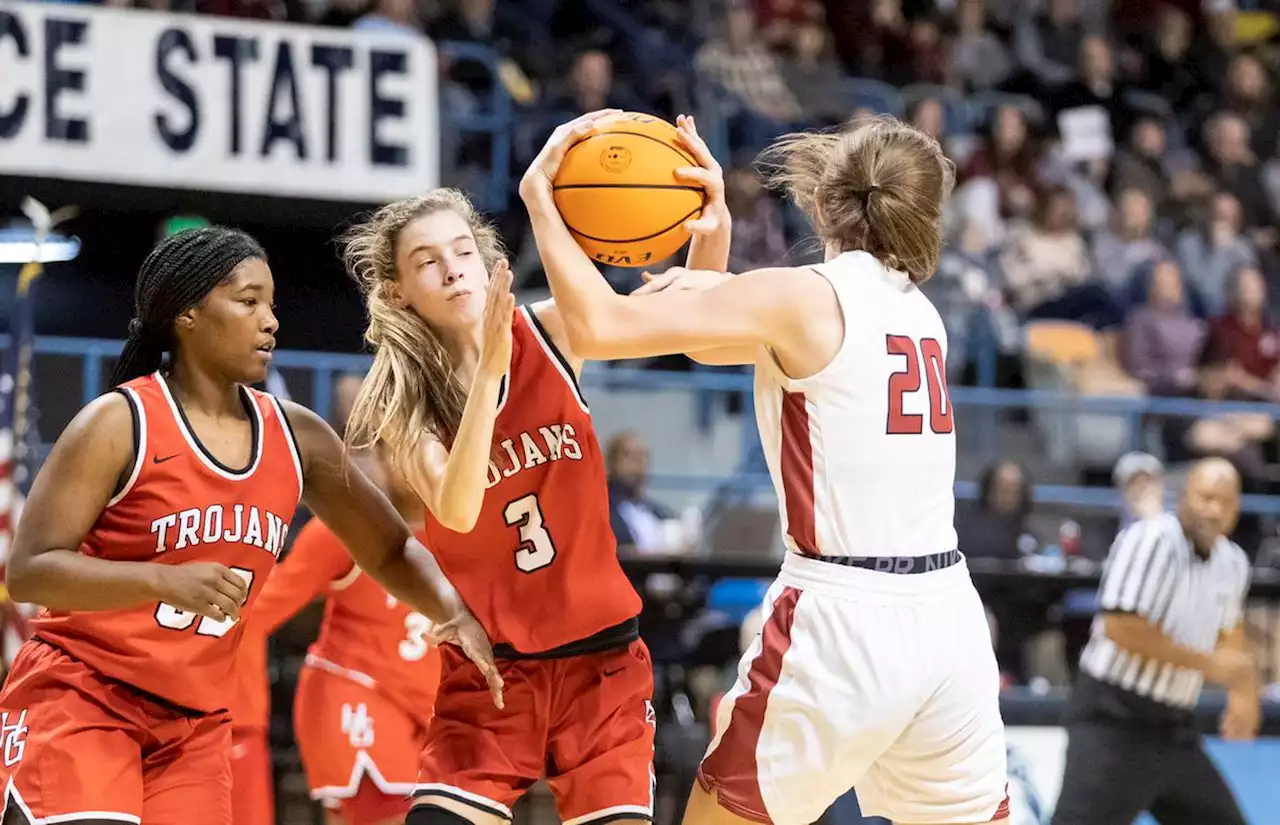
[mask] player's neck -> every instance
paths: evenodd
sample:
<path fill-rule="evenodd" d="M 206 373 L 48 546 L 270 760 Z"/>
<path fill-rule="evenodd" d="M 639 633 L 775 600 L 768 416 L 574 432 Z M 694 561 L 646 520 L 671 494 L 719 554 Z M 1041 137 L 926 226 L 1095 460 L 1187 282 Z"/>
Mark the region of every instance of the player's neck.
<path fill-rule="evenodd" d="M 482 347 L 483 326 L 477 323 L 473 328 L 462 330 L 441 330 L 441 341 L 464 387 L 470 387 L 475 375 Z"/>
<path fill-rule="evenodd" d="M 238 384 L 220 379 L 193 369 L 179 361 L 173 364 L 168 371 L 167 380 L 175 399 L 186 413 L 198 412 L 211 418 L 244 416 L 243 404 Z"/>

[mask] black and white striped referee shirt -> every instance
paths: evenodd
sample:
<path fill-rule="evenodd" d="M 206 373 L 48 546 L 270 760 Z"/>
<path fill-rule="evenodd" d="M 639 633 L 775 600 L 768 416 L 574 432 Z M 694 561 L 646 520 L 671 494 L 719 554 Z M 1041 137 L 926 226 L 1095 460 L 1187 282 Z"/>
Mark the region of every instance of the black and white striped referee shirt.
<path fill-rule="evenodd" d="M 1081 655 L 1080 670 L 1097 680 L 1171 708 L 1189 709 L 1197 703 L 1203 683 L 1202 672 L 1150 660 L 1118 646 L 1104 634 L 1104 612 L 1132 612 L 1156 624 L 1174 643 L 1205 654 L 1214 651 L 1220 634 L 1234 628 L 1242 619 L 1251 572 L 1247 556 L 1237 544 L 1221 536 L 1206 559 L 1198 555 L 1176 515 L 1164 514 L 1132 523 L 1117 536 L 1105 566 L 1099 589 L 1099 615 L 1093 622 L 1090 640 Z"/>

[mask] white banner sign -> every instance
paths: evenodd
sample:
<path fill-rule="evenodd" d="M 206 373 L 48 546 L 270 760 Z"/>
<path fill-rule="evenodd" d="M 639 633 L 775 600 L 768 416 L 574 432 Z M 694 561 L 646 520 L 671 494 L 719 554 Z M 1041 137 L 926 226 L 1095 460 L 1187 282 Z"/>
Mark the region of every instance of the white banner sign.
<path fill-rule="evenodd" d="M 384 201 L 424 191 L 438 184 L 437 66 L 434 46 L 424 37 L 60 4 L 0 2 L 0 173 L 169 188 L 366 202 Z"/>

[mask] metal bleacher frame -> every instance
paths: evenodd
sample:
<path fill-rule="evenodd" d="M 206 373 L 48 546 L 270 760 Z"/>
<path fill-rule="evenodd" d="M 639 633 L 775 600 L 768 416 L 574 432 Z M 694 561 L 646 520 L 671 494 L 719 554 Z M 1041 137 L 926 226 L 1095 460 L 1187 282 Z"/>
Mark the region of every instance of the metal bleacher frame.
<path fill-rule="evenodd" d="M 1083 397 L 1067 393 L 954 386 L 950 392 L 953 406 L 997 412 L 1002 409 L 1051 409 L 1081 413 L 1120 415 L 1129 420 L 1133 448 L 1141 445 L 1144 418 L 1149 415 L 1187 416 L 1191 417 L 1230 412 L 1254 412 L 1280 418 L 1280 404 L 1204 402 L 1184 399 Z M 751 410 L 752 376 L 745 372 L 696 371 L 680 372 L 640 369 L 632 366 L 589 364 L 581 377 L 584 388 L 679 390 L 703 393 L 741 393 L 744 397 L 743 410 Z M 742 415 L 742 449 L 737 471 L 729 475 L 710 473 L 653 473 L 650 483 L 656 488 L 692 491 L 749 492 L 770 488 L 771 483 L 760 459 L 754 419 L 749 415 Z M 347 372 L 363 373 L 371 362 L 368 355 L 281 350 L 275 353 L 275 367 L 310 372 L 310 397 L 299 399 L 323 417 L 330 417 L 334 377 Z M 104 390 L 108 367 L 121 350 L 122 342 L 108 339 L 38 336 L 34 354 L 79 357 L 82 361 L 80 377 L 84 404 Z M 1040 484 L 1034 489 L 1037 503 L 1098 509 L 1118 505 L 1118 494 L 1111 488 Z M 1246 495 L 1243 502 L 1244 512 L 1280 517 L 1280 496 Z M 971 499 L 977 495 L 977 485 L 963 480 L 955 485 L 958 498 Z M 9 346 L 9 336 L 0 334 L 0 349 Z"/>

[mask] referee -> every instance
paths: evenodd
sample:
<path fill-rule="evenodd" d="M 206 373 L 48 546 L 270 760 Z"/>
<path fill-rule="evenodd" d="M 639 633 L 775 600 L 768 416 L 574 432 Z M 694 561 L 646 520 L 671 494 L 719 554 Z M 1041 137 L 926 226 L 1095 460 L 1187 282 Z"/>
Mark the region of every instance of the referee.
<path fill-rule="evenodd" d="M 1197 462 L 1187 481 L 1177 514 L 1159 514 L 1135 522 L 1120 533 L 1111 550 L 1099 589 L 1099 612 L 1080 660 L 1080 674 L 1065 716 L 1069 739 L 1063 783 L 1052 825 L 1130 825 L 1144 809 L 1164 825 L 1244 825 L 1244 816 L 1217 769 L 1201 747 L 1191 718 L 1205 680 L 1224 686 L 1229 692 L 1220 732 L 1228 739 L 1251 739 L 1260 723 L 1260 696 L 1256 672 L 1243 629 L 1243 610 L 1251 569 L 1244 551 L 1228 539 L 1239 513 L 1240 478 L 1231 464 L 1219 458 Z"/>

